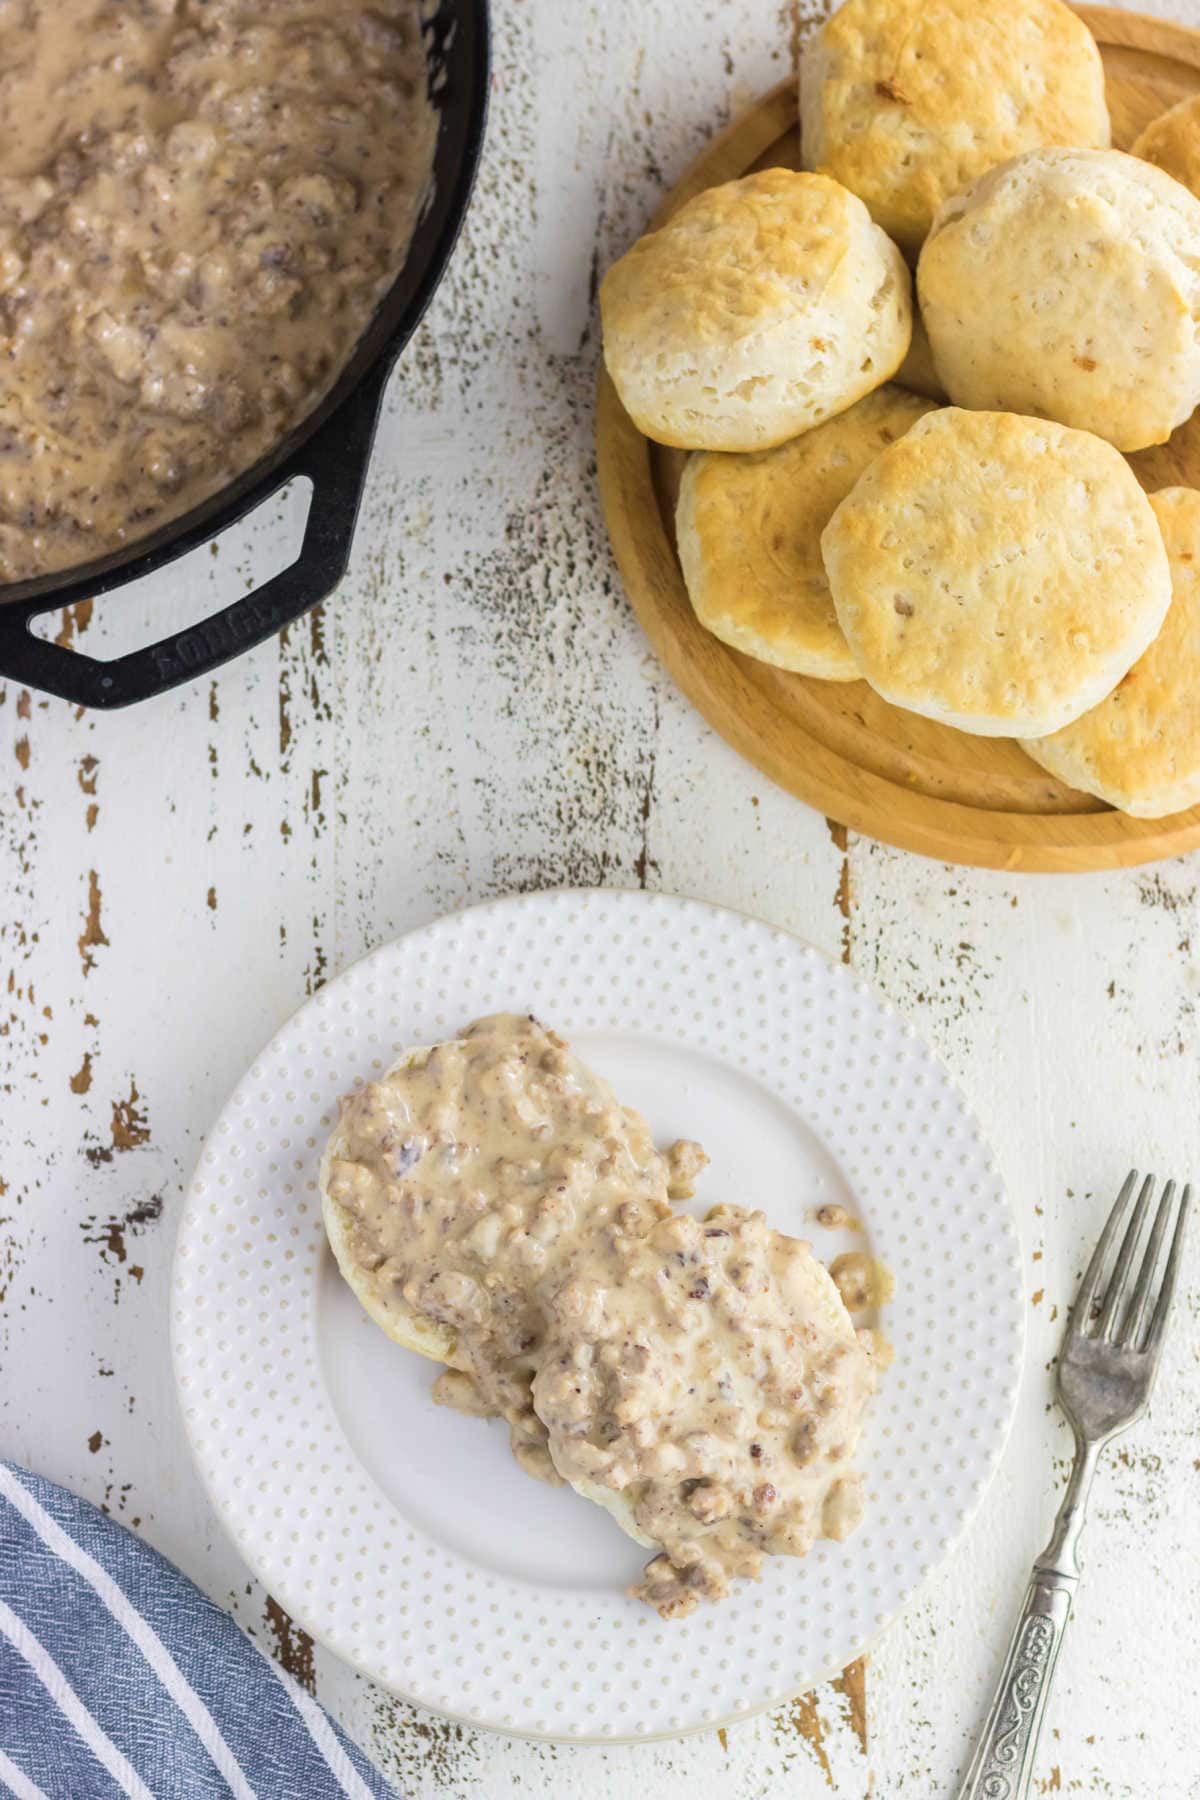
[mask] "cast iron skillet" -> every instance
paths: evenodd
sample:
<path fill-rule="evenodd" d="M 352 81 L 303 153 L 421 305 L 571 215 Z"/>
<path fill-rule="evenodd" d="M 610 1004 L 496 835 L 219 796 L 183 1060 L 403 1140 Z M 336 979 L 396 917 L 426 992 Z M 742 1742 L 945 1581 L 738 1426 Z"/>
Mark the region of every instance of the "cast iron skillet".
<path fill-rule="evenodd" d="M 406 262 L 333 390 L 290 436 L 233 483 L 190 512 L 129 547 L 79 567 L 0 589 L 0 675 L 92 708 L 115 708 L 138 702 L 209 671 L 269 636 L 324 598 L 345 572 L 384 386 L 442 275 L 465 214 L 483 137 L 489 78 L 488 0 L 442 0 L 425 28 L 431 94 L 440 114 L 432 200 L 414 235 Z M 31 634 L 28 623 L 40 614 L 118 589 L 208 541 L 301 474 L 311 478 L 312 498 L 299 556 L 292 566 L 204 621 L 113 661 L 100 661 Z"/>

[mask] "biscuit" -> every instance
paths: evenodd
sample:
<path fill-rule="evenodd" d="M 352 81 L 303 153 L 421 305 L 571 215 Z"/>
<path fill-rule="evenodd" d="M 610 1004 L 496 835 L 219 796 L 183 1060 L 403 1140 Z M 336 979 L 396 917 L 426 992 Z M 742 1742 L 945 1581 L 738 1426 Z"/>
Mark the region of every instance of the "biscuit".
<path fill-rule="evenodd" d="M 334 1164 L 348 1154 L 344 1135 L 340 1125 L 329 1139 L 320 1159 L 318 1181 L 324 1225 L 339 1271 L 371 1320 L 396 1342 L 432 1360 L 457 1367 L 455 1335 L 445 1325 L 409 1305 L 395 1288 L 384 1294 L 354 1250 L 355 1217 L 333 1197 L 331 1189 Z M 433 1053 L 434 1045 L 406 1049 L 387 1071 L 384 1080 L 406 1068 L 424 1063 Z"/>
<path fill-rule="evenodd" d="M 928 334 L 920 317 L 918 307 L 913 307 L 913 330 L 908 353 L 895 374 L 894 381 L 910 391 L 944 404 L 948 397 L 936 370 Z"/>
<path fill-rule="evenodd" d="M 1105 441 L 1058 424 L 1014 415 L 944 408 L 931 413 L 870 464 L 822 533 L 822 551 L 839 622 L 866 680 L 891 703 L 978 735 L 1040 737 L 1062 728 L 1106 696 L 1154 640 L 1171 601 L 1171 574 L 1154 512 L 1125 460 Z"/>
<path fill-rule="evenodd" d="M 996 164 L 1034 147 L 1059 144 L 1104 147 L 1111 141 L 1103 69 L 1097 45 L 1084 23 L 1060 0 L 846 0 L 806 46 L 801 69 L 801 125 L 803 166 L 831 175 L 864 199 L 874 219 L 909 252 L 917 251 L 939 207 Z"/>
<path fill-rule="evenodd" d="M 1193 194 L 1200 195 L 1200 93 L 1185 98 L 1150 123 L 1132 146 L 1131 154 L 1158 167 L 1188 188 Z"/>
<path fill-rule="evenodd" d="M 1050 149 L 1030 152 L 987 174 L 969 193 L 948 202 L 936 219 L 917 266 L 920 303 L 938 373 L 956 405 L 1039 415 L 1098 434 L 1127 452 L 1165 441 L 1200 401 L 1200 200 L 1156 167 L 1117 151 Z"/>
<path fill-rule="evenodd" d="M 1200 803 L 1200 491 L 1177 487 L 1154 494 L 1150 501 L 1162 532 L 1170 563 L 1174 596 L 1159 635 L 1102 703 L 1054 735 L 1023 744 L 1028 754 L 1053 775 L 1138 817 L 1159 818 Z"/>
<path fill-rule="evenodd" d="M 690 459 L 683 476 L 677 512 L 677 547 L 691 602 L 700 622 L 720 640 L 759 660 L 830 681 L 856 681 L 860 674 L 836 618 L 820 552 L 820 532 L 870 461 L 933 408 L 931 403 L 889 384 L 827 422 L 773 450 L 749 455 L 698 453 Z"/>
<path fill-rule="evenodd" d="M 691 449 L 750 451 L 772 447 L 838 413 L 889 378 L 905 356 L 911 332 L 911 281 L 902 257 L 854 196 L 824 177 L 775 168 L 710 189 L 683 206 L 663 228 L 642 238 L 605 276 L 600 297 L 606 364 L 623 404 L 641 431 L 661 443 Z"/>

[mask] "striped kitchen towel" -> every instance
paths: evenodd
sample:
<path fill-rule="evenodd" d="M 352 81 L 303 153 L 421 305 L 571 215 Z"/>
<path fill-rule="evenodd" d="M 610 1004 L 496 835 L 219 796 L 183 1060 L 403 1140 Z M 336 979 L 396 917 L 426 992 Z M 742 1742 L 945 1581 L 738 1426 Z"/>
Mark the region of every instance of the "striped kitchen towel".
<path fill-rule="evenodd" d="M 28 1800 L 108 1800 L 123 1795 L 143 1800 L 201 1800 L 232 1795 L 241 1800 L 394 1800 L 393 1792 L 312 1698 L 253 1644 L 237 1625 L 166 1560 L 94 1507 L 47 1481 L 0 1461 L 0 1792 Z"/>

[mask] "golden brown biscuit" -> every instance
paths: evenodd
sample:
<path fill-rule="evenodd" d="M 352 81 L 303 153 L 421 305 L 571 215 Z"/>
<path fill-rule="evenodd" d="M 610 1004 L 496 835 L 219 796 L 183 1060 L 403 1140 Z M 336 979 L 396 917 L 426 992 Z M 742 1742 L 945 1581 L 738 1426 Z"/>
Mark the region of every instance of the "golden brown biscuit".
<path fill-rule="evenodd" d="M 789 670 L 833 681 L 856 681 L 860 674 L 837 620 L 821 556 L 820 534 L 833 512 L 871 460 L 933 408 L 931 403 L 889 384 L 827 422 L 773 450 L 750 455 L 699 453 L 688 460 L 677 509 L 677 539 L 681 564 L 692 605 L 702 624 L 718 638 L 750 656 Z"/>
<path fill-rule="evenodd" d="M 1104 701 L 1056 734 L 1023 744 L 1029 755 L 1056 777 L 1110 802 L 1115 807 L 1138 817 L 1160 818 L 1200 803 L 1200 491 L 1172 487 L 1150 497 L 1170 560 L 1173 598 L 1160 634 Z"/>
<path fill-rule="evenodd" d="M 1031 152 L 997 168 L 941 210 L 921 254 L 917 275 L 921 309 L 939 375 L 956 405 L 1039 415 L 1101 435 L 1126 452 L 1165 441 L 1200 401 L 1200 200 L 1153 165 L 1114 150 L 1048 149 Z"/>
<path fill-rule="evenodd" d="M 1102 62 L 1092 33 L 1061 0 L 847 0 L 809 41 L 801 69 L 801 120 L 804 166 L 834 176 L 864 200 L 878 223 L 910 253 L 919 248 L 940 205 L 997 163 L 1036 146 L 1060 144 L 1108 146 L 1110 135 Z"/>
<path fill-rule="evenodd" d="M 1132 154 L 1155 165 L 1200 196 L 1200 93 L 1187 97 L 1152 121 L 1133 144 Z"/>
<path fill-rule="evenodd" d="M 913 331 L 908 353 L 893 377 L 896 383 L 912 392 L 917 393 L 944 404 L 948 397 L 936 369 L 928 334 L 920 317 L 918 309 L 914 304 L 913 313 Z"/>
<path fill-rule="evenodd" d="M 606 275 L 600 294 L 606 364 L 623 403 L 641 432 L 662 443 L 684 448 L 747 451 L 769 448 L 833 416 L 888 379 L 905 356 L 911 332 L 911 280 L 901 255 L 855 197 L 830 179 L 772 168 L 706 191 L 685 205 L 663 228 L 642 238 Z"/>
<path fill-rule="evenodd" d="M 1077 718 L 1110 692 L 1157 635 L 1171 599 L 1171 574 L 1154 512 L 1123 457 L 1100 438 L 1053 423 L 1009 414 L 942 408 L 928 415 L 870 464 L 822 534 L 822 552 L 839 621 L 864 676 L 886 700 L 977 735 L 1044 736 Z"/>

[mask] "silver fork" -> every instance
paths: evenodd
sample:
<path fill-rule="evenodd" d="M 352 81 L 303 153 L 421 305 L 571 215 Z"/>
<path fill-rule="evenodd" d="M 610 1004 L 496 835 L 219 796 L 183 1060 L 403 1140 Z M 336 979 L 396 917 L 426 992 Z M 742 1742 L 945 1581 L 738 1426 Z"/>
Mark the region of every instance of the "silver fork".
<path fill-rule="evenodd" d="M 985 1727 L 957 1800 L 1022 1800 L 1028 1795 L 1036 1747 L 1050 1686 L 1080 1573 L 1079 1545 L 1091 1483 L 1104 1447 L 1143 1414 L 1155 1378 L 1180 1265 L 1192 1190 L 1186 1185 L 1175 1208 L 1176 1183 L 1166 1182 L 1145 1251 L 1135 1266 L 1142 1229 L 1153 1196 L 1155 1177 L 1147 1175 L 1126 1225 L 1138 1175 L 1131 1171 L 1107 1220 L 1076 1299 L 1058 1362 L 1056 1393 L 1075 1435 L 1074 1465 L 1049 1543 L 1036 1564 Z M 1175 1224 L 1165 1269 L 1156 1286 L 1156 1272 L 1174 1211 Z M 1110 1253 L 1124 1224 L 1124 1235 L 1110 1274 L 1104 1279 Z"/>

